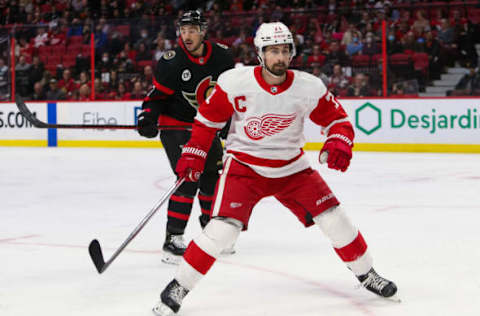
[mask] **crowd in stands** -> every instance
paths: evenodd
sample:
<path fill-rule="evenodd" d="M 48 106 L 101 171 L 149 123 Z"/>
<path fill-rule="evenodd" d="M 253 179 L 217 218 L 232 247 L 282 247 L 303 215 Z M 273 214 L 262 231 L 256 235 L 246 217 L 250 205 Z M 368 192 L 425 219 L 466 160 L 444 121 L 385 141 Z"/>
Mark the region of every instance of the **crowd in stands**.
<path fill-rule="evenodd" d="M 390 96 L 413 96 L 439 77 L 447 68 L 456 65 L 471 69 L 469 76 L 452 91 L 452 95 L 480 95 L 480 74 L 478 70 L 478 56 L 475 46 L 479 41 L 480 8 L 477 1 L 389 1 L 355 0 L 345 1 L 323 0 L 243 0 L 223 1 L 99 0 L 0 0 L 0 98 L 10 98 L 8 67 L 11 63 L 8 46 L 1 36 L 15 38 L 15 73 L 17 93 L 33 100 L 92 100 L 92 92 L 90 56 L 94 53 L 95 67 L 93 87 L 96 100 L 121 100 L 142 99 L 152 85 L 152 78 L 156 63 L 166 51 L 177 46 L 175 22 L 184 9 L 201 8 L 209 20 L 208 39 L 230 46 L 237 65 L 256 65 L 257 61 L 253 40 L 256 29 L 263 22 L 280 20 L 288 25 L 294 35 L 298 54 L 292 62 L 292 67 L 308 71 L 321 78 L 336 95 L 356 97 L 383 95 L 382 74 L 382 21 L 386 21 L 386 49 L 388 56 L 388 88 Z"/>

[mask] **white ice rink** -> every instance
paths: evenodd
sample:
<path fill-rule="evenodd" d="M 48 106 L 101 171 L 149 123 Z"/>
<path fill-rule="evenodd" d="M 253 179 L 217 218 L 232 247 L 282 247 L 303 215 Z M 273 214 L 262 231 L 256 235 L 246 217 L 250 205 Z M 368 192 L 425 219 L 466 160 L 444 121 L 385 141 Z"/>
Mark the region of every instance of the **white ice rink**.
<path fill-rule="evenodd" d="M 185 300 L 179 315 L 218 316 L 293 316 L 347 316 L 354 315 L 401 316 L 480 315 L 480 155 L 437 154 L 355 153 L 351 167 L 345 175 L 316 164 L 316 153 L 310 151 L 309 156 L 343 204 L 369 245 L 378 272 L 397 283 L 402 303 L 395 303 L 378 298 L 363 289 L 356 289 L 357 281 L 338 258 L 318 228 L 304 229 L 286 209 L 273 199 L 263 200 L 254 210 L 249 231 L 240 236 L 235 255 L 219 259 L 210 272 Z M 160 292 L 175 272 L 175 267 L 161 263 L 161 248 L 164 238 L 166 215 L 164 206 L 132 243 L 101 276 L 97 273 L 87 251 L 88 243 L 96 237 L 101 241 L 106 259 L 110 257 L 161 196 L 174 180 L 162 149 L 0 148 L 0 316 L 151 316 L 151 308 L 157 300 Z M 200 232 L 198 221 L 199 209 L 196 203 L 186 235 L 189 239 Z"/>

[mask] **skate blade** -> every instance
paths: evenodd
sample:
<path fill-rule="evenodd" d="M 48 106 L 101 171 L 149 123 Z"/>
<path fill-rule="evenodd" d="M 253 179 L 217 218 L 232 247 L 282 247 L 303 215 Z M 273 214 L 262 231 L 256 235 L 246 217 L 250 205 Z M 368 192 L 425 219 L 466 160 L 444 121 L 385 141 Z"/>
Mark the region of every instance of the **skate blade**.
<path fill-rule="evenodd" d="M 170 316 L 175 315 L 174 311 L 171 309 L 166 305 L 160 302 L 152 309 L 153 314 L 157 316 Z"/>
<path fill-rule="evenodd" d="M 230 248 L 222 250 L 220 254 L 222 255 L 226 255 L 226 256 L 235 254 L 236 252 L 237 251 L 233 248 Z"/>
<path fill-rule="evenodd" d="M 397 296 L 397 294 L 394 295 L 390 297 L 386 297 L 388 298 L 382 297 L 382 298 L 388 301 L 390 301 L 396 303 L 402 303 L 402 302 L 401 298 Z"/>
<path fill-rule="evenodd" d="M 163 258 L 160 260 L 164 263 L 174 265 L 179 265 L 181 260 L 182 256 L 178 256 L 168 253 L 165 252 Z"/>

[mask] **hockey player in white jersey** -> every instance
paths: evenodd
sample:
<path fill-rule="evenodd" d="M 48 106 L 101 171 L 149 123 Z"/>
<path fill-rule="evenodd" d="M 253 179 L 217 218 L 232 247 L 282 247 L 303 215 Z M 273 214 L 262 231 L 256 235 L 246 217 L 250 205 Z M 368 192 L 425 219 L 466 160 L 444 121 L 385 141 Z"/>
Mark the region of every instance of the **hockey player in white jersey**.
<path fill-rule="evenodd" d="M 295 53 L 295 47 L 291 33 L 283 23 L 263 23 L 257 31 L 254 41 L 261 65 L 228 70 L 219 76 L 216 87 L 210 96 L 199 108 L 189 142 L 184 147 L 176 171 L 188 181 L 197 181 L 203 169 L 206 156 L 216 132 L 231 118 L 231 124 L 226 142 L 227 156 L 222 174 L 217 184 L 213 201 L 212 218 L 201 234 L 190 242 L 174 278 L 161 293 L 160 300 L 153 310 L 156 315 L 167 316 L 178 312 L 183 299 L 209 270 L 222 250 L 235 242 L 241 231 L 247 229 L 250 216 L 255 205 L 264 197 L 273 196 L 289 209 L 306 227 L 316 224 L 330 240 L 337 254 L 366 289 L 382 297 L 392 297 L 398 289 L 394 283 L 378 275 L 372 266 L 372 260 L 365 241 L 358 229 L 352 224 L 339 202 L 317 171 L 312 169 L 302 149 L 305 142 L 303 133 L 304 121 L 307 117 L 322 127 L 327 138 L 319 156 L 323 157 L 328 153 L 327 163 L 329 168 L 346 171 L 351 160 L 354 134 L 352 126 L 344 109 L 319 79 L 307 73 L 287 68 Z"/>

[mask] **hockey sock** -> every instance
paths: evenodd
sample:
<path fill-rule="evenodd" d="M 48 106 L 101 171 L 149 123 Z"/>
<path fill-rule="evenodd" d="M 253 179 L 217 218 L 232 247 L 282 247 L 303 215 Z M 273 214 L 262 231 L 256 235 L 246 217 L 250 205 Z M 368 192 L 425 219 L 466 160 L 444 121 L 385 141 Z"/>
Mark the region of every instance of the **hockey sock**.
<path fill-rule="evenodd" d="M 193 201 L 193 197 L 180 195 L 177 193 L 173 194 L 169 200 L 167 216 L 168 214 L 167 227 L 167 232 L 174 234 L 183 234 L 189 218 L 191 213 Z"/>
<path fill-rule="evenodd" d="M 236 241 L 243 225 L 238 221 L 228 218 L 213 218 L 207 225 L 200 235 L 190 242 L 184 255 L 181 263 L 177 271 L 175 278 L 181 285 L 190 290 L 195 286 L 198 282 L 209 270 L 221 252 Z"/>
<path fill-rule="evenodd" d="M 198 197 L 201 209 L 201 214 L 199 218 L 201 226 L 204 228 L 210 219 L 210 215 L 213 196 L 206 195 L 200 191 L 198 195 Z"/>
<path fill-rule="evenodd" d="M 372 259 L 368 251 L 366 242 L 361 234 L 356 227 L 355 228 L 341 207 L 336 206 L 328 210 L 313 218 L 313 220 L 330 240 L 334 249 L 340 258 L 355 275 L 362 275 L 368 272 L 372 267 Z"/>

